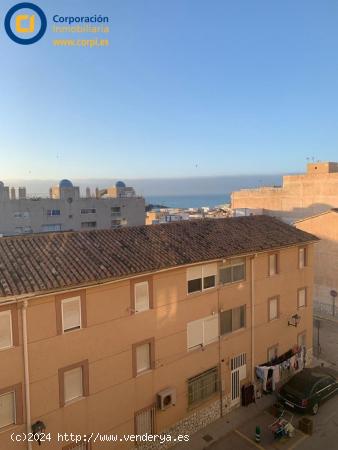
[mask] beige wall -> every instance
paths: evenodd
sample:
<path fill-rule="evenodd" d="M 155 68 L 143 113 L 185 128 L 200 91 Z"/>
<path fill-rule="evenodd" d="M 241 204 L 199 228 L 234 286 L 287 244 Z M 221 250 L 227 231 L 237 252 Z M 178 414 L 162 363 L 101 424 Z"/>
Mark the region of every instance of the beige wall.
<path fill-rule="evenodd" d="M 191 413 L 187 403 L 187 379 L 217 365 L 221 367 L 222 390 L 226 393 L 230 393 L 230 359 L 244 351 L 247 356 L 247 381 L 250 377 L 251 353 L 251 298 L 250 257 L 246 257 L 246 281 L 215 288 L 203 293 L 187 294 L 186 269 L 182 268 L 153 274 L 154 308 L 139 314 L 131 314 L 130 280 L 86 289 L 87 328 L 62 335 L 57 335 L 54 295 L 28 301 L 28 320 L 29 359 L 32 421 L 43 420 L 54 439 L 51 444 L 43 443 L 44 448 L 56 449 L 63 447 L 54 440 L 58 432 L 69 432 L 85 434 L 90 432 L 134 434 L 134 413 L 154 403 L 157 391 L 169 387 L 175 387 L 177 391 L 177 404 L 165 411 L 158 411 L 156 418 L 157 431 L 165 430 Z M 254 291 L 255 295 L 255 350 L 254 363 L 259 364 L 267 361 L 267 349 L 278 342 L 280 355 L 297 344 L 297 333 L 307 330 L 307 347 L 312 347 L 312 316 L 313 250 L 310 244 L 308 266 L 302 270 L 298 269 L 298 247 L 280 250 L 280 273 L 268 278 L 268 253 L 260 254 L 254 259 L 255 273 Z M 247 312 L 246 328 L 225 336 L 202 349 L 187 352 L 187 322 L 210 315 L 214 312 L 233 308 L 244 304 Z M 86 359 L 89 360 L 89 396 L 59 409 L 58 369 Z M 22 348 L 18 347 L 0 352 L 0 367 L 7 370 L 0 370 L 0 389 L 23 381 Z M 132 345 L 148 338 L 155 338 L 155 369 L 134 379 L 132 371 Z M 297 312 L 297 289 L 304 286 L 308 288 L 308 306 L 299 310 L 302 319 L 298 328 L 288 326 L 288 319 Z M 24 431 L 24 426 L 14 426 L 6 430 L 0 430 L 0 449 L 24 449 L 24 444 L 10 444 L 10 434 Z M 280 295 L 280 318 L 268 323 L 268 297 Z M 111 444 L 93 444 L 93 448 L 111 448 Z"/>
<path fill-rule="evenodd" d="M 308 168 L 308 173 L 300 175 L 289 175 L 283 177 L 283 186 L 279 188 L 269 187 L 265 187 L 254 189 L 245 189 L 231 193 L 231 205 L 233 209 L 243 209 L 243 208 L 263 210 L 263 213 L 273 215 L 281 218 L 290 223 L 296 220 L 323 212 L 338 206 L 338 173 L 336 173 L 334 163 L 324 163 L 315 165 L 317 171 L 311 163 Z"/>
<path fill-rule="evenodd" d="M 329 291 L 334 290 L 338 291 L 338 213 L 331 211 L 315 217 L 310 217 L 296 223 L 295 227 L 316 235 L 320 240 L 315 246 L 314 268 L 315 272 L 314 279 L 314 301 L 332 304 L 332 298 Z"/>

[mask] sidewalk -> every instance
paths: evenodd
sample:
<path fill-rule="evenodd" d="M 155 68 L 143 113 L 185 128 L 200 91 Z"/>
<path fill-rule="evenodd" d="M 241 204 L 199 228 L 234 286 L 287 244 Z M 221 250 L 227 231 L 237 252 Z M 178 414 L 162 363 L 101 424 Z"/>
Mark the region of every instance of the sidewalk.
<path fill-rule="evenodd" d="M 252 420 L 262 414 L 262 412 L 268 408 L 277 400 L 274 394 L 270 395 L 264 395 L 263 397 L 247 407 L 238 407 L 228 414 L 193 434 L 188 443 L 179 444 L 173 447 L 174 450 L 184 450 L 189 449 L 198 450 L 202 450 L 207 448 L 225 435 L 231 431 Z M 254 434 L 255 429 L 253 429 Z"/>

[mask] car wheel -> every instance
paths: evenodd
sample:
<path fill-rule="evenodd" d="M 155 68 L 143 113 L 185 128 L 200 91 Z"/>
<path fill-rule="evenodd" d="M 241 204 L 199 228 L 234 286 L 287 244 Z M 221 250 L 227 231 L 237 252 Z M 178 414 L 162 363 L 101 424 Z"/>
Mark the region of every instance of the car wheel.
<path fill-rule="evenodd" d="M 312 415 L 316 415 L 318 413 L 319 407 L 318 403 L 315 403 L 312 407 L 311 411 Z"/>

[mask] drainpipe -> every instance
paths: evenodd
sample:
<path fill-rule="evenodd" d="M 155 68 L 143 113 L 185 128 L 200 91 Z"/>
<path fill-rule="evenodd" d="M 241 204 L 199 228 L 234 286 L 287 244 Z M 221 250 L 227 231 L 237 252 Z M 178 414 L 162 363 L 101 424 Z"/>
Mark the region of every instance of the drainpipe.
<path fill-rule="evenodd" d="M 22 320 L 23 342 L 24 369 L 25 398 L 26 418 L 26 431 L 28 436 L 31 431 L 31 416 L 30 393 L 30 389 L 29 366 L 28 348 L 27 329 L 27 309 L 28 301 L 24 299 L 22 310 Z M 32 450 L 32 442 L 27 441 L 27 449 Z"/>
<path fill-rule="evenodd" d="M 254 262 L 257 255 L 258 254 L 256 254 L 251 257 L 250 261 L 251 271 L 251 380 L 252 384 L 254 382 L 255 370 L 254 360 L 255 352 L 254 353 L 255 347 L 255 335 L 254 333 L 255 315 L 255 269 Z"/>

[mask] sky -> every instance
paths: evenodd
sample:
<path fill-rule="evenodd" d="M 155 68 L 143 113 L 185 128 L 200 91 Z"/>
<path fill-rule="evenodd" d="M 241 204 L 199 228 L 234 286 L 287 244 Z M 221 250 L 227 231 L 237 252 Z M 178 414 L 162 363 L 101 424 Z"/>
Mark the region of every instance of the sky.
<path fill-rule="evenodd" d="M 307 158 L 318 160 L 338 160 L 338 3 L 334 0 L 275 0 L 94 0 L 35 0 L 47 15 L 48 27 L 46 35 L 36 44 L 24 46 L 12 42 L 0 26 L 1 69 L 0 74 L 0 179 L 123 178 L 165 178 L 252 174 L 272 174 L 304 171 Z M 53 48 L 52 18 L 54 14 L 83 16 L 96 14 L 110 17 L 109 48 Z M 3 0 L 0 6 L 1 23 L 8 9 L 16 2 Z"/>

